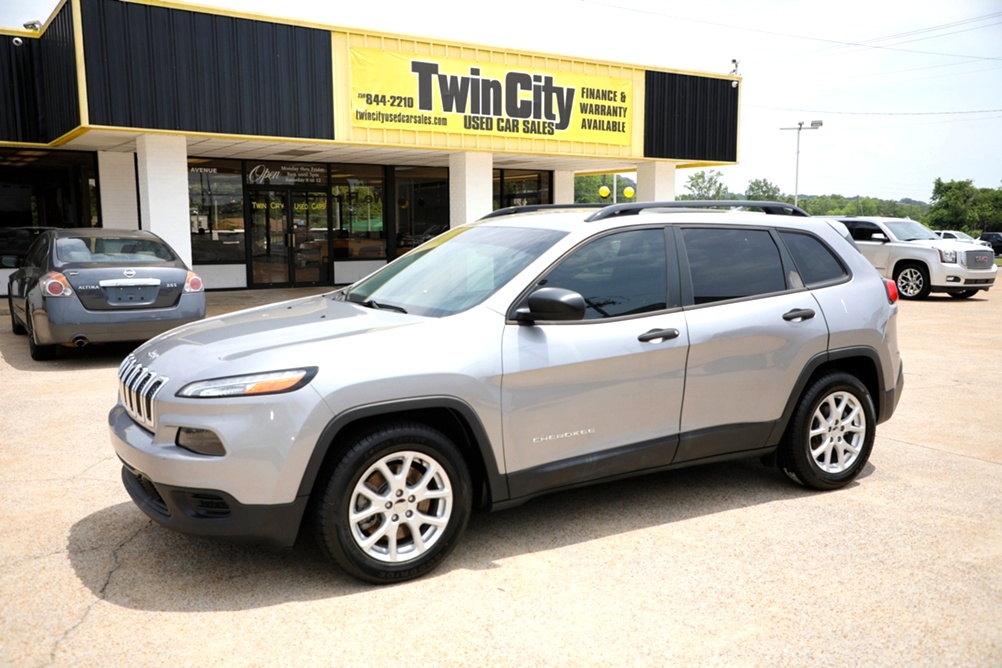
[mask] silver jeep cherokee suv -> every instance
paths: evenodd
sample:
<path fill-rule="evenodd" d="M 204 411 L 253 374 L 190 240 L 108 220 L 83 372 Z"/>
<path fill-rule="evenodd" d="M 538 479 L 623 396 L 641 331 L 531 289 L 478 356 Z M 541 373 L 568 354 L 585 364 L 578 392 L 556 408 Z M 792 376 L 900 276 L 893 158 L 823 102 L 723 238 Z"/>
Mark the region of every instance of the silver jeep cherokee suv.
<path fill-rule="evenodd" d="M 904 382 L 896 337 L 897 295 L 893 281 L 884 280 L 855 248 L 841 223 L 813 219 L 791 205 L 759 202 L 672 202 L 623 204 L 588 211 L 570 206 L 503 210 L 440 235 L 357 283 L 331 293 L 254 308 L 179 327 L 140 346 L 120 365 L 120 399 L 109 415 L 111 438 L 123 465 L 123 483 L 138 506 L 154 520 L 179 532 L 292 546 L 307 517 L 323 549 L 344 571 L 376 584 L 420 576 L 438 565 L 458 541 L 473 508 L 499 510 L 546 492 L 643 473 L 731 459 L 760 457 L 803 485 L 822 490 L 840 488 L 856 478 L 870 456 L 876 425 L 893 415 Z M 759 207 L 763 212 L 708 208 L 740 205 Z"/>

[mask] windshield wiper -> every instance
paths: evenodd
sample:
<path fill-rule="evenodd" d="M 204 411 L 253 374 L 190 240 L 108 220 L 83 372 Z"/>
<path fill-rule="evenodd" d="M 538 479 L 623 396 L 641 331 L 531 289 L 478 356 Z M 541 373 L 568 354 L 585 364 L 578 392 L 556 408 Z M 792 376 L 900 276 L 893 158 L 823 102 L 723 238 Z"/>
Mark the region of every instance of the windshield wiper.
<path fill-rule="evenodd" d="M 353 302 L 368 308 L 383 310 L 388 310 L 405 314 L 408 312 L 404 308 L 394 305 L 375 301 L 375 300 L 370 299 L 361 301 L 349 300 Z"/>

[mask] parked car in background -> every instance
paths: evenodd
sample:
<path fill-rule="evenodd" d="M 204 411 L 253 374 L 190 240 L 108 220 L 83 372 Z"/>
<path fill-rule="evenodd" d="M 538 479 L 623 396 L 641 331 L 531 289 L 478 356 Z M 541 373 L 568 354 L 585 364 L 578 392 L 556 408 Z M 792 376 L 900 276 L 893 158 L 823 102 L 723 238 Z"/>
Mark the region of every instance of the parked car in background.
<path fill-rule="evenodd" d="M 947 239 L 976 244 L 991 247 L 991 244 L 985 241 L 975 239 L 969 235 L 962 231 L 956 230 L 934 230 L 933 233 L 941 239 Z"/>
<path fill-rule="evenodd" d="M 205 318 L 205 302 L 202 281 L 178 256 L 166 242 L 151 232 L 94 228 L 71 228 L 44 231 L 29 247 L 23 260 L 15 261 L 5 257 L 4 264 L 16 264 L 18 268 L 9 278 L 8 293 L 12 332 L 27 335 L 32 358 L 36 360 L 53 359 L 60 345 L 81 347 L 90 343 L 145 340 L 176 326 Z"/>
<path fill-rule="evenodd" d="M 995 255 L 1002 255 L 1002 233 L 998 232 L 985 232 L 980 236 L 980 240 L 983 241 L 988 242 L 992 249 Z"/>
<path fill-rule="evenodd" d="M 892 417 L 902 389 L 903 369 L 896 338 L 897 290 L 855 249 L 843 224 L 811 217 L 787 203 L 685 202 L 618 204 L 604 208 L 516 207 L 447 231 L 353 285 L 330 293 L 242 311 L 179 327 L 140 346 L 119 367 L 120 394 L 108 417 L 112 444 L 123 464 L 122 481 L 137 506 L 156 522 L 183 533 L 292 546 L 305 523 L 316 531 L 321 549 L 348 573 L 376 584 L 401 581 L 428 573 L 456 546 L 473 508 L 496 509 L 517 505 L 546 492 L 706 462 L 759 457 L 798 484 L 823 491 L 844 487 L 857 477 L 867 463 L 878 424 Z M 775 215 L 745 211 L 692 210 L 708 207 L 758 206 Z"/>
<path fill-rule="evenodd" d="M 932 292 L 946 293 L 955 298 L 962 299 L 971 297 L 979 291 L 990 289 L 995 282 L 997 271 L 992 253 L 989 249 L 956 240 L 940 238 L 921 223 L 908 219 L 881 217 L 833 217 L 848 228 L 860 251 L 884 276 L 895 281 L 901 297 L 905 299 L 924 299 Z"/>

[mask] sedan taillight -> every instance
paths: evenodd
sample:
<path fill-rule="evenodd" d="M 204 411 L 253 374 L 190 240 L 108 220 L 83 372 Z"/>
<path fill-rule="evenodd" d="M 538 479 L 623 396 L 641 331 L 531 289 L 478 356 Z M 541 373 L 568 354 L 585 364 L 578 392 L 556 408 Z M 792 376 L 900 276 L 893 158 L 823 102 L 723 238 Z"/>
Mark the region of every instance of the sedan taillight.
<path fill-rule="evenodd" d="M 187 293 L 196 292 L 201 292 L 203 289 L 203 283 L 201 278 L 193 272 L 189 270 L 183 291 Z"/>
<path fill-rule="evenodd" d="M 44 297 L 68 297 L 73 295 L 73 290 L 65 276 L 61 273 L 57 272 L 50 272 L 39 278 L 39 286 Z"/>

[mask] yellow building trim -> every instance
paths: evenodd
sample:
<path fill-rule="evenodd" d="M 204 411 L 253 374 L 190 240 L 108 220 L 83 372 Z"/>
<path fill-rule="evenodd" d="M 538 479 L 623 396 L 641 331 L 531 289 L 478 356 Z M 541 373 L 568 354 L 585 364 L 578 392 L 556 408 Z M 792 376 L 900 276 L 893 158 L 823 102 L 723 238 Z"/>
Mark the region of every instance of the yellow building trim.
<path fill-rule="evenodd" d="M 89 121 L 89 108 L 88 104 L 86 74 L 84 55 L 84 39 L 82 23 L 82 14 L 80 0 L 72 0 L 72 14 L 74 34 L 74 44 L 77 73 L 78 98 L 79 102 L 80 122 L 81 126 L 86 126 Z"/>

